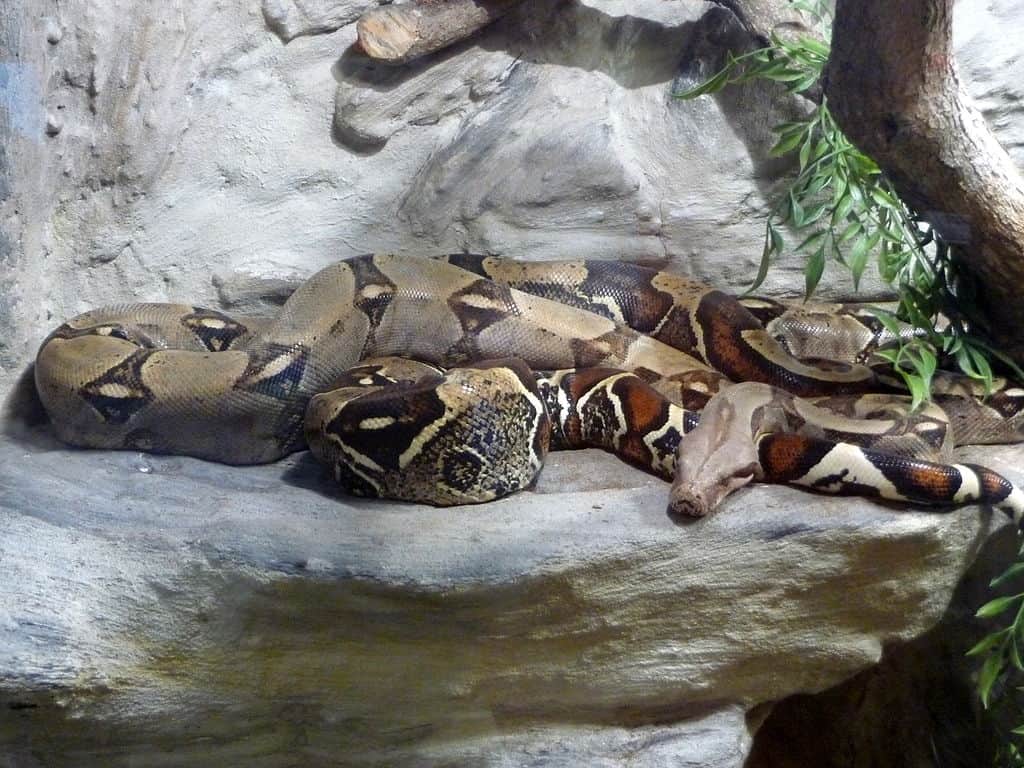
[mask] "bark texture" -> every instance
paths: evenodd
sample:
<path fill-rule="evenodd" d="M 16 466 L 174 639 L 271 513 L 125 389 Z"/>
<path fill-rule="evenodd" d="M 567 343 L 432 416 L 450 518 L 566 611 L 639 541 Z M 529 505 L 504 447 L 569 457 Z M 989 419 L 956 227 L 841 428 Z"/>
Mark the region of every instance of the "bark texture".
<path fill-rule="evenodd" d="M 928 219 L 948 242 L 961 245 L 966 268 L 977 278 L 994 340 L 1019 363 L 1024 363 L 1024 303 L 1018 299 L 1024 280 L 1024 179 L 962 87 L 952 49 L 952 0 L 905 0 L 895 5 L 885 0 L 838 0 L 833 34 L 832 55 L 826 71 L 825 90 L 835 116 L 850 139 L 880 164 L 904 199 Z"/>
<path fill-rule="evenodd" d="M 511 10 L 520 0 L 421 0 L 417 2 L 378 8 L 365 13 L 357 22 L 357 33 L 360 46 L 371 58 L 390 64 L 401 64 L 441 49 L 471 35 Z"/>

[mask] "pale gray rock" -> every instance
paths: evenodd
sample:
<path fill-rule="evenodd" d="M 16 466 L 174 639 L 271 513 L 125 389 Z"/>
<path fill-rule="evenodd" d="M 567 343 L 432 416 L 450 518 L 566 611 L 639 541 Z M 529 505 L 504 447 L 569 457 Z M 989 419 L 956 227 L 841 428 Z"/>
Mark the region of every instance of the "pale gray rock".
<path fill-rule="evenodd" d="M 374 62 L 358 52 L 347 51 L 336 67 L 342 79 L 335 97 L 333 132 L 336 140 L 343 146 L 356 153 L 372 153 L 379 149 L 395 134 L 404 129 L 415 129 L 439 124 L 442 119 L 464 112 L 468 106 L 496 92 L 514 67 L 508 55 L 502 51 L 483 52 L 474 56 L 459 55 L 461 48 L 455 47 L 406 66 L 389 66 Z"/>
<path fill-rule="evenodd" d="M 1024 64 L 1024 57 L 1015 23 L 1024 18 L 1024 0 L 960 0 L 954 7 L 954 39 L 962 72 L 971 93 L 1001 143 L 1019 166 L 1024 167 Z"/>
<path fill-rule="evenodd" d="M 769 188 L 787 165 L 764 160 L 773 141 L 768 126 L 793 117 L 801 105 L 762 88 L 744 88 L 715 100 L 679 102 L 670 95 L 681 88 L 680 64 L 711 74 L 719 65 L 724 45 L 740 47 L 754 43 L 732 14 L 697 4 L 647 6 L 644 14 L 627 13 L 619 6 L 528 2 L 480 36 L 438 57 L 398 70 L 344 58 L 334 123 L 339 140 L 358 150 L 378 147 L 396 134 L 455 111 L 464 114 L 458 132 L 423 165 L 401 199 L 398 214 L 412 231 L 445 250 L 505 251 L 503 244 L 515 240 L 524 257 L 640 258 L 724 284 L 743 285 L 757 269 L 761 236 L 748 225 L 759 209 L 751 185 Z M 470 101 L 452 96 L 453 83 L 478 96 Z M 732 180 L 724 169 L 745 168 Z M 678 165 L 681 156 L 692 158 L 689 168 Z M 714 151 L 706 139 L 715 135 Z"/>
<path fill-rule="evenodd" d="M 684 768 L 721 768 L 742 766 L 750 747 L 749 730 L 742 707 L 724 707 L 705 715 L 694 715 L 672 726 L 610 726 L 566 725 L 535 727 L 507 735 L 471 738 L 461 742 L 443 744 L 419 751 L 418 763 L 466 766 L 492 766 L 503 768 L 561 768 L 578 765 L 590 768 L 619 768 L 624 765 L 639 768 L 664 768 L 669 765 Z"/>
<path fill-rule="evenodd" d="M 262 7 L 268 26 L 286 42 L 300 36 L 320 34 L 334 31 L 355 21 L 367 10 L 391 0 L 263 0 Z"/>
<path fill-rule="evenodd" d="M 702 765 L 740 766 L 751 742 L 742 712 L 793 693 L 820 691 L 877 662 L 884 647 L 921 635 L 942 616 L 960 578 L 1001 518 L 974 507 L 943 514 L 904 511 L 859 500 L 813 497 L 795 489 L 756 487 L 737 493 L 719 514 L 694 524 L 677 526 L 664 515 L 667 485 L 598 452 L 555 454 L 534 491 L 478 507 L 440 509 L 349 499 L 335 492 L 305 453 L 264 467 L 235 468 L 184 458 L 62 449 L 35 427 L 10 434 L 0 446 L 0 701 L 0 743 L 10 756 L 30 751 L 45 764 L 138 764 L 156 748 L 197 765 L 231 764 L 259 752 L 272 765 L 345 753 L 348 764 L 388 764 L 558 765 L 559 754 L 611 765 L 623 754 L 636 754 L 638 765 L 660 765 L 671 756 L 706 755 Z M 1020 448 L 986 454 L 986 461 L 1020 481 Z"/>
<path fill-rule="evenodd" d="M 15 765 L 294 765 L 296 755 L 316 765 L 350 753 L 354 764 L 558 765 L 564 763 L 741 766 L 762 702 L 828 687 L 877 662 L 883 646 L 915 638 L 940 617 L 961 574 L 999 521 L 974 507 L 941 517 L 765 487 L 741 492 L 720 516 L 677 528 L 663 514 L 666 486 L 597 454 L 554 457 L 536 491 L 486 507 L 446 511 L 338 499 L 305 458 L 240 470 L 191 460 L 62 450 L 36 428 L 0 442 L 0 760 Z M 764 155 L 779 113 L 771 92 L 753 86 L 681 104 L 670 93 L 713 71 L 724 47 L 745 34 L 726 13 L 694 0 L 594 0 L 530 6 L 456 47 L 400 69 L 377 70 L 353 54 L 355 3 L 288 0 L 141 0 L 133 4 L 43 0 L 0 7 L 0 46 L 17 54 L 0 66 L 0 394 L 27 386 L 26 366 L 46 333 L 68 316 L 106 303 L 172 299 L 256 315 L 273 312 L 297 281 L 336 259 L 368 251 L 487 251 L 528 258 L 578 256 L 643 258 L 727 287 L 744 287 L 754 274 L 767 202 L 786 169 Z M 1024 21 L 1020 2 L 964 2 L 957 9 L 959 48 L 973 91 L 1018 160 L 1021 60 L 1011 48 Z M 781 263 L 766 288 L 773 293 L 799 293 L 799 259 Z M 972 456 L 1020 480 L 1021 453 L 1010 450 Z M 848 292 L 848 279 L 827 274 L 826 295 Z M 30 400 L 7 399 L 17 412 L 31 411 Z"/>
<path fill-rule="evenodd" d="M 224 274 L 215 272 L 211 277 L 211 281 L 217 292 L 217 303 L 225 310 L 247 316 L 255 315 L 269 317 L 273 315 L 303 281 L 298 278 L 260 276 L 238 272 Z"/>

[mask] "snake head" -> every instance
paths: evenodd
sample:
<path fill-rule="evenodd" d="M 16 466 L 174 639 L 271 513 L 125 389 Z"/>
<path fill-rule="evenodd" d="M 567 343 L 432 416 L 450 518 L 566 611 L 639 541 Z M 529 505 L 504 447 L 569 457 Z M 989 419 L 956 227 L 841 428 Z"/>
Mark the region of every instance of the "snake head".
<path fill-rule="evenodd" d="M 677 452 L 675 473 L 668 506 L 668 514 L 673 517 L 702 517 L 710 513 L 731 493 L 762 474 L 756 442 L 763 429 L 776 427 L 785 417 L 785 408 L 778 405 L 778 391 L 767 385 L 743 382 L 715 395 L 701 413 L 699 424 L 682 437 Z"/>
<path fill-rule="evenodd" d="M 691 433 L 682 440 L 676 464 L 676 473 L 669 496 L 668 513 L 671 517 L 703 517 L 715 510 L 728 495 L 747 484 L 760 474 L 760 467 L 752 441 L 743 446 L 719 444 L 716 448 L 707 449 L 704 434 L 697 435 L 696 440 L 690 440 Z M 703 460 L 683 461 L 683 455 L 694 456 L 703 451 Z"/>

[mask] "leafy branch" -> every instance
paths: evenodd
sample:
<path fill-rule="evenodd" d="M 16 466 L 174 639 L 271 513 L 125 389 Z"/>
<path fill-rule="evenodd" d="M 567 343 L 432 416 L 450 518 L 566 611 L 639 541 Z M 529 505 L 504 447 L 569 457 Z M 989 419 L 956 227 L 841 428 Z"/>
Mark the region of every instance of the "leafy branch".
<path fill-rule="evenodd" d="M 773 260 L 787 249 L 786 235 L 796 236 L 795 251 L 805 254 L 805 299 L 812 296 L 831 260 L 848 269 L 856 291 L 873 257 L 882 280 L 894 287 L 900 300 L 894 314 L 878 309 L 876 315 L 893 337 L 892 345 L 879 351 L 878 358 L 889 363 L 908 388 L 915 408 L 928 399 L 933 375 L 940 363 L 950 362 L 990 392 L 995 378 L 989 360 L 998 359 L 1020 376 L 1024 374 L 976 333 L 969 320 L 978 314 L 972 310 L 970 284 L 957 268 L 954 250 L 925 222 L 906 206 L 876 163 L 853 145 L 840 130 L 823 96 L 805 119 L 775 125 L 776 141 L 769 151 L 772 157 L 796 156 L 797 172 L 767 214 L 760 266 L 750 291 L 761 285 Z M 706 81 L 675 96 L 686 100 L 713 93 L 732 85 L 762 80 L 780 83 L 788 94 L 804 94 L 818 83 L 829 54 L 829 46 L 810 36 L 789 40 L 773 35 L 769 45 L 737 56 L 730 53 L 723 68 Z M 824 20 L 819 2 L 796 2 L 793 6 L 816 14 L 816 20 Z"/>

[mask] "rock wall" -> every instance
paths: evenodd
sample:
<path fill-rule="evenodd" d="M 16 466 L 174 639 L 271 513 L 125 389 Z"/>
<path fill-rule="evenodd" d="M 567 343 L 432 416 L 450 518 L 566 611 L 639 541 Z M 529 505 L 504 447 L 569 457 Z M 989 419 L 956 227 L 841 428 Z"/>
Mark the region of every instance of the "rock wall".
<path fill-rule="evenodd" d="M 663 514 L 665 485 L 603 456 L 558 456 L 534 491 L 469 514 L 339 500 L 302 456 L 268 467 L 239 469 L 179 458 L 63 450 L 44 432 L 29 430 L 0 444 L 0 758 L 12 765 L 169 765 L 187 755 L 197 764 L 330 764 L 339 753 L 362 765 L 695 764 L 739 768 L 772 700 L 834 685 L 934 624 L 947 610 L 954 588 L 998 522 L 974 507 L 946 517 L 808 496 L 795 490 L 753 488 L 709 522 L 677 529 Z M 476 40 L 399 70 L 374 66 L 351 51 L 354 17 L 372 3 L 311 0 L 36 0 L 0 9 L 0 214 L 0 395 L 21 375 L 45 332 L 68 315 L 111 301 L 182 299 L 244 313 L 273 311 L 301 278 L 334 259 L 370 250 L 497 252 L 520 257 L 643 258 L 723 285 L 742 288 L 755 272 L 766 204 L 787 167 L 766 157 L 771 125 L 801 107 L 754 86 L 682 104 L 669 93 L 713 71 L 724 46 L 745 43 L 731 14 L 695 0 L 527 2 Z M 1024 26 L 1024 2 L 962 0 L 956 21 L 966 78 L 1011 152 L 1024 164 L 1024 65 L 1014 49 Z M 816 701 L 792 703 L 768 729 L 788 750 L 789 730 Z M 1020 448 L 971 456 L 1020 481 Z M 802 284 L 791 259 L 771 274 L 767 289 L 780 294 Z M 862 700 L 858 681 L 828 700 Z M 826 292 L 848 291 L 846 278 L 832 275 Z M 818 755 L 847 735 L 827 732 Z"/>
<path fill-rule="evenodd" d="M 771 126 L 801 106 L 753 85 L 691 102 L 674 101 L 670 92 L 715 70 L 725 45 L 744 45 L 744 33 L 729 12 L 695 0 L 599 0 L 552 3 L 531 0 L 481 37 L 406 67 L 375 66 L 351 51 L 357 14 L 375 3 L 335 0 L 115 0 L 42 0 L 0 8 L 0 44 L 13 54 L 0 65 L 0 208 L 4 229 L 0 245 L 0 392 L 23 370 L 43 335 L 63 318 L 99 304 L 137 300 L 185 300 L 230 310 L 269 311 L 298 280 L 335 259 L 376 249 L 421 253 L 469 250 L 532 258 L 576 256 L 647 259 L 728 287 L 746 286 L 759 258 L 765 205 L 786 166 L 766 158 Z M 956 20 L 967 77 L 1010 150 L 1024 162 L 1021 86 L 1024 73 L 1011 30 L 1024 28 L 1024 2 L 963 0 Z M 799 291 L 799 260 L 788 259 L 771 273 L 767 292 Z M 849 280 L 837 271 L 824 284 L 829 294 L 849 292 Z"/>

